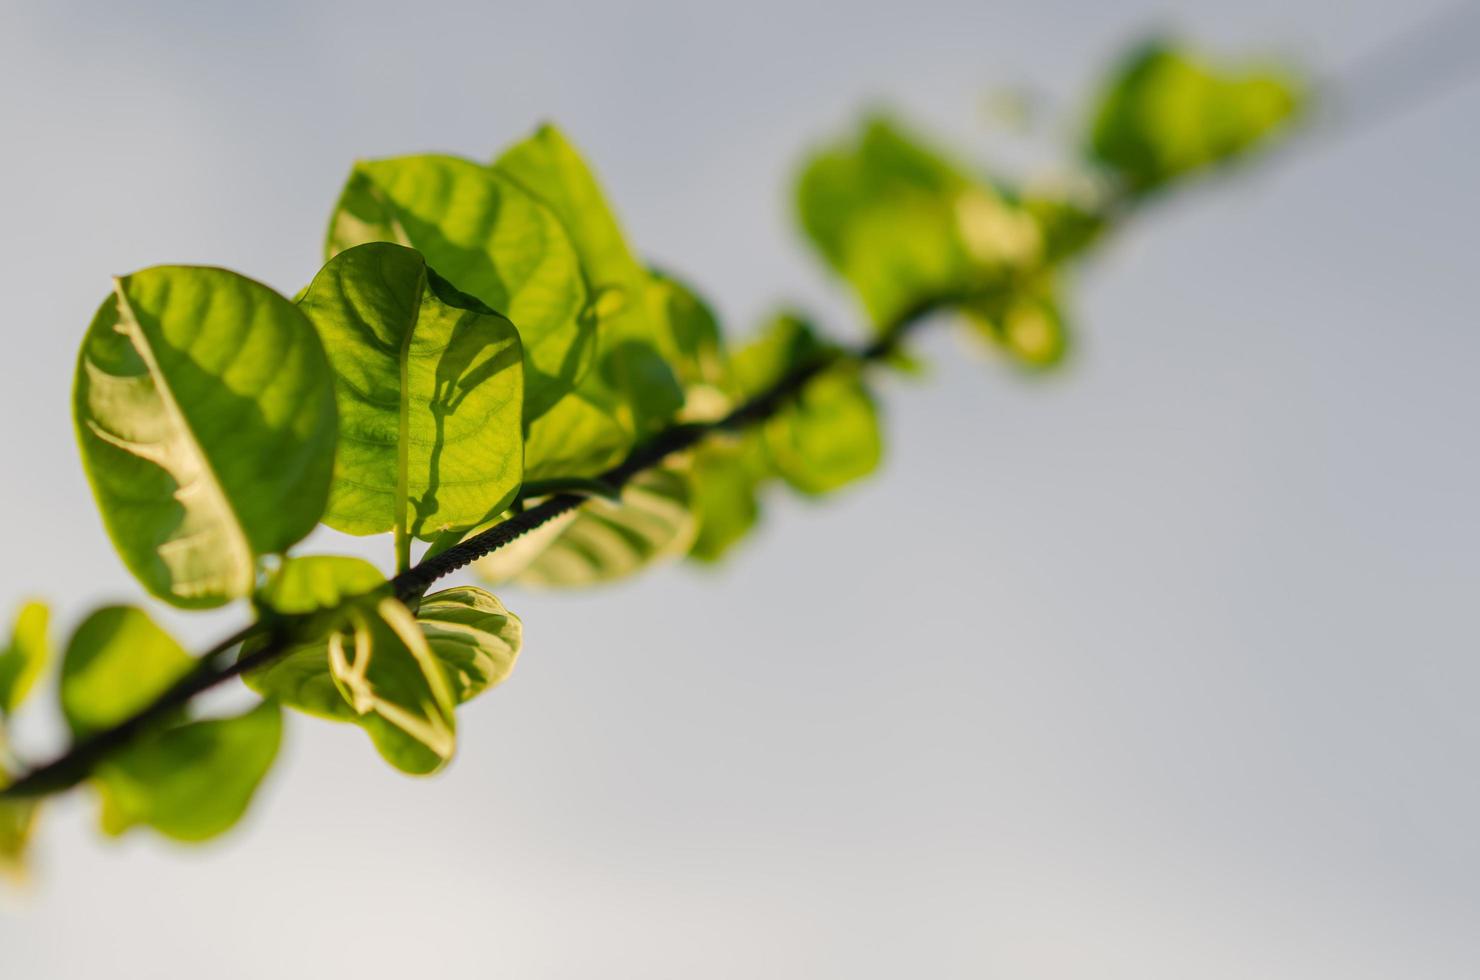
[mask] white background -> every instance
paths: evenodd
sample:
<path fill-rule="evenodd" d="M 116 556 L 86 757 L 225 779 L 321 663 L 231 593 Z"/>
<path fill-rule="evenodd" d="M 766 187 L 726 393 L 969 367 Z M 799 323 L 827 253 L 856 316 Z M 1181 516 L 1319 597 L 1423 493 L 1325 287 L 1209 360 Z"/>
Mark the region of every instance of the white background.
<path fill-rule="evenodd" d="M 940 330 L 924 344 L 928 382 L 884 381 L 890 458 L 879 477 L 821 507 L 777 499 L 759 536 L 718 573 L 680 566 L 586 595 L 503 593 L 526 623 L 527 648 L 512 681 L 462 713 L 460 758 L 443 777 L 416 782 L 388 769 L 358 731 L 297 718 L 278 767 L 242 828 L 218 844 L 187 850 L 140 833 L 113 843 L 94 833 L 93 801 L 80 793 L 46 813 L 33 888 L 0 896 L 0 977 L 15 978 L 511 977 L 516 978 L 1472 978 L 1480 974 L 1476 592 L 1480 577 L 1476 281 L 1480 86 L 1468 85 L 1380 126 L 1320 139 L 1146 215 L 1075 283 L 1079 355 L 1062 377 L 1029 383 Z M 847 297 L 799 242 L 788 208 L 790 178 L 803 151 L 881 100 L 988 162 L 1066 159 L 1086 89 L 1123 43 L 1167 25 L 1228 52 L 1276 49 L 1332 72 L 1423 17 L 1431 3 L 828 3 L 7 3 L 0 28 L 0 297 L 0 452 L 5 520 L 0 606 L 36 593 L 57 602 L 62 630 L 94 604 L 140 597 L 107 543 L 77 461 L 67 399 L 77 342 L 111 275 L 162 262 L 223 263 L 291 293 L 316 271 L 325 217 L 353 158 L 432 150 L 488 157 L 546 116 L 559 121 L 593 159 L 642 250 L 700 284 L 738 334 L 783 300 L 806 302 L 840 332 L 855 318 Z M 984 95 L 1005 83 L 1038 90 L 1047 111 L 1039 143 L 1025 147 L 985 118 Z M 200 618 L 161 613 L 187 639 L 208 641 L 245 612 Z M 323 538 L 322 546 L 389 558 L 389 543 Z M 37 722 L 21 733 L 35 754 L 54 748 L 54 729 Z"/>

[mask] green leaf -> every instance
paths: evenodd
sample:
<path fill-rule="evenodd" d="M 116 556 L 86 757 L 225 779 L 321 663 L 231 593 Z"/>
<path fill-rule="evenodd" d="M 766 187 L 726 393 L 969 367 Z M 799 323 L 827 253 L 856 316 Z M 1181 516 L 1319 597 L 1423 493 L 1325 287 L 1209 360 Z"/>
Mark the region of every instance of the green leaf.
<path fill-rule="evenodd" d="M 63 714 L 75 738 L 80 738 L 119 723 L 147 706 L 191 669 L 195 660 L 142 610 L 127 606 L 109 606 L 93 612 L 76 628 L 63 658 L 59 693 Z"/>
<path fill-rule="evenodd" d="M 446 675 L 410 611 L 390 594 L 389 587 L 374 567 L 356 558 L 314 556 L 289 560 L 259 596 L 260 601 L 279 613 L 301 615 L 324 611 L 320 633 L 296 645 L 282 657 L 243 676 L 249 687 L 288 706 L 325 718 L 356 723 L 365 729 L 383 757 L 402 771 L 420 775 L 438 770 L 450 760 L 455 748 L 454 697 Z M 244 657 L 259 647 L 251 643 L 243 651 Z"/>
<path fill-rule="evenodd" d="M 671 371 L 661 370 L 680 353 L 666 321 L 649 295 L 650 276 L 629 247 L 596 177 L 577 150 L 556 127 L 547 124 L 503 153 L 493 167 L 517 182 L 558 215 L 580 255 L 583 271 L 598 302 L 596 306 L 602 358 L 609 359 L 612 353 L 635 344 L 652 353 L 652 362 L 641 365 L 641 373 L 630 377 L 620 374 L 625 365 L 610 366 L 612 386 L 626 397 L 636 414 L 634 420 L 639 433 L 662 421 L 682 403 L 682 393 Z"/>
<path fill-rule="evenodd" d="M 141 823 L 179 840 L 201 840 L 227 830 L 239 817 L 274 759 L 280 738 L 279 710 L 275 704 L 265 703 L 243 715 L 230 718 L 178 722 L 144 733 L 135 741 L 103 758 L 92 775 L 103 801 L 102 820 L 105 831 L 114 835 Z M 142 611 L 131 607 L 106 607 L 91 614 L 75 631 L 63 660 L 60 695 L 63 713 L 76 740 L 119 723 L 149 705 L 190 670 L 196 662 Z"/>
<path fill-rule="evenodd" d="M 350 534 L 376 534 L 396 528 L 427 541 L 443 530 L 469 527 L 507 508 L 517 494 L 522 476 L 522 365 L 518 333 L 507 319 L 445 282 L 412 248 L 373 242 L 340 252 L 319 272 L 300 305 L 323 337 L 335 375 L 341 437 L 325 523 Z"/>
<path fill-rule="evenodd" d="M 450 685 L 411 612 L 394 598 L 386 597 L 371 605 L 349 606 L 346 627 L 329 635 L 327 660 L 334 682 L 383 757 L 395 767 L 413 775 L 436 772 L 451 759 L 455 749 L 454 701 Z"/>
<path fill-rule="evenodd" d="M 857 140 L 832 146 L 815 155 L 804 168 L 797 186 L 797 204 L 802 224 L 815 247 L 835 270 L 853 286 L 875 323 L 883 325 L 924 300 L 961 294 L 991 283 L 1005 271 L 1036 262 L 1043 246 L 1035 222 L 986 184 L 967 177 L 962 170 L 888 120 L 877 118 L 866 122 Z"/>
<path fill-rule="evenodd" d="M 674 465 L 645 471 L 624 486 L 619 503 L 593 498 L 571 513 L 548 523 L 475 563 L 475 570 L 494 585 L 506 581 L 537 587 L 572 587 L 621 579 L 655 562 L 687 552 L 695 532 L 691 488 L 685 473 Z"/>
<path fill-rule="evenodd" d="M 281 739 L 281 712 L 279 706 L 269 700 L 238 716 L 190 722 L 152 733 L 101 762 L 94 776 L 102 801 L 102 825 L 105 832 L 116 836 L 135 826 L 146 825 L 171 838 L 189 842 L 206 840 L 231 828 L 243 814 L 275 758 Z"/>
<path fill-rule="evenodd" d="M 22 883 L 26 879 L 28 870 L 27 857 L 41 801 L 36 798 L 0 799 L 0 874 Z M 0 774 L 0 787 L 7 781 Z"/>
<path fill-rule="evenodd" d="M 359 163 L 352 172 L 329 226 L 327 257 L 366 242 L 392 242 L 418 249 L 429 264 L 454 285 L 507 316 L 519 329 L 525 362 L 524 396 L 526 423 L 540 417 L 571 391 L 595 362 L 595 319 L 587 314 L 588 296 L 578 254 L 558 217 L 508 177 L 471 161 L 448 156 L 422 155 Z"/>
<path fill-rule="evenodd" d="M 456 701 L 463 703 L 505 680 L 514 668 L 522 643 L 522 624 L 496 597 L 477 587 L 462 586 L 427 595 L 417 609 L 417 620 L 433 653 L 444 669 Z"/>
<path fill-rule="evenodd" d="M 13 714 L 31 691 L 51 655 L 48 633 L 49 611 L 43 603 L 33 601 L 25 604 L 19 612 L 13 626 L 9 645 L 0 652 L 0 717 Z"/>
<path fill-rule="evenodd" d="M 1112 72 L 1094 113 L 1088 149 L 1089 158 L 1117 173 L 1132 194 L 1144 195 L 1161 188 L 1177 178 L 1239 159 L 1270 140 L 1295 116 L 1305 99 L 1300 85 L 1287 69 L 1265 65 L 1226 69 L 1210 65 L 1165 41 L 1157 40 L 1137 48 Z"/>
<path fill-rule="evenodd" d="M 1053 279 L 1046 274 L 1014 283 L 1013 287 L 978 297 L 964 307 L 968 323 L 977 335 L 985 339 L 1019 366 L 1032 370 L 1050 369 L 1061 363 L 1069 350 L 1070 335 L 1061 310 Z"/>
<path fill-rule="evenodd" d="M 257 601 L 273 612 L 287 616 L 301 616 L 331 609 L 351 600 L 376 597 L 391 594 L 386 579 L 374 565 L 362 559 L 327 555 L 307 555 L 286 560 L 257 593 Z"/>
<path fill-rule="evenodd" d="M 772 469 L 796 490 L 812 496 L 831 492 L 874 471 L 883 455 L 875 401 L 863 384 L 857 368 L 839 362 L 809 381 L 794 398 L 761 426 L 761 437 Z M 806 320 L 785 313 L 773 319 L 756 337 L 732 355 L 731 364 L 738 388 L 747 396 L 763 391 L 796 368 L 825 356 L 830 349 Z"/>
<path fill-rule="evenodd" d="M 671 363 L 681 383 L 689 390 L 698 385 L 723 387 L 728 379 L 728 365 L 723 346 L 721 327 L 711 308 L 692 287 L 668 273 L 654 271 L 650 273 L 649 292 L 650 301 L 657 305 L 658 314 L 668 325 L 675 351 Z"/>
<path fill-rule="evenodd" d="M 763 431 L 765 445 L 776 472 L 793 488 L 810 496 L 830 493 L 875 471 L 882 456 L 882 443 L 874 400 L 855 373 L 835 369 L 817 376 L 802 389 L 795 403 L 766 422 Z"/>
<path fill-rule="evenodd" d="M 701 561 L 715 562 L 747 534 L 759 519 L 758 488 L 769 474 L 760 439 L 752 433 L 737 439 L 712 438 L 696 449 L 689 473 L 697 531 L 689 556 Z"/>
<path fill-rule="evenodd" d="M 117 280 L 115 294 L 103 303 L 84 340 L 76 373 L 74 412 L 83 461 L 108 530 L 125 563 L 150 593 L 177 606 L 212 607 L 251 592 L 258 556 L 282 552 L 306 535 L 321 518 L 328 495 L 336 432 L 332 377 L 319 337 L 295 306 L 265 286 L 220 268 L 156 267 Z"/>

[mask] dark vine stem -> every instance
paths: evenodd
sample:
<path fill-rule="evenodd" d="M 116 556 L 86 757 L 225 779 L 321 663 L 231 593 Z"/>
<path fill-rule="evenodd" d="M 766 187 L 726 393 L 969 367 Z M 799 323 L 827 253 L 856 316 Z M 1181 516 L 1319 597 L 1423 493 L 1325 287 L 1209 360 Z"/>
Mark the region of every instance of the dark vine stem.
<path fill-rule="evenodd" d="M 254 622 L 216 643 L 199 657 L 193 670 L 145 708 L 121 722 L 75 742 L 58 758 L 29 770 L 0 791 L 0 799 L 44 796 L 70 789 L 85 779 L 101 761 L 155 726 L 176 716 L 196 697 L 244 673 L 271 663 L 289 651 L 306 617 L 275 616 Z M 621 490 L 631 479 L 677 453 L 694 447 L 711 434 L 744 430 L 774 416 L 818 376 L 836 367 L 865 365 L 885 359 L 897 349 L 903 339 L 934 314 L 961 301 L 961 296 L 941 296 L 916 304 L 890 321 L 872 342 L 855 347 L 833 347 L 794 367 L 769 387 L 735 407 L 727 415 L 711 421 L 675 423 L 632 450 L 624 460 L 593 479 L 595 484 Z M 581 506 L 590 498 L 582 493 L 556 493 L 494 526 L 415 564 L 389 581 L 397 597 L 410 605 L 418 601 L 431 584 L 500 549 L 525 534 Z M 262 640 L 233 661 L 229 655 L 248 641 Z"/>
<path fill-rule="evenodd" d="M 116 725 L 76 742 L 55 760 L 29 770 L 0 791 L 0 799 L 44 796 L 71 788 L 86 778 L 99 762 L 152 727 L 173 717 L 197 696 L 251 670 L 269 664 L 287 652 L 306 617 L 274 617 L 249 624 L 202 653 L 193 670 L 144 709 Z M 1480 65 L 1471 42 L 1480 20 L 1475 7 L 1457 5 L 1429 18 L 1409 35 L 1382 45 L 1360 62 L 1317 86 L 1329 95 L 1348 95 L 1348 106 L 1381 102 L 1376 93 L 1391 88 L 1385 103 L 1356 122 L 1365 124 L 1390 117 L 1437 92 L 1441 83 L 1455 84 Z M 560 480 L 570 488 L 619 490 L 636 475 L 717 432 L 742 430 L 772 417 L 812 379 L 835 366 L 865 365 L 889 358 L 905 337 L 936 313 L 970 297 L 943 295 L 918 303 L 891 320 L 870 343 L 852 348 L 838 347 L 791 369 L 786 375 L 721 418 L 710 422 L 674 424 L 633 450 L 625 460 L 593 479 Z M 503 547 L 519 537 L 581 506 L 588 498 L 584 493 L 560 492 L 490 528 L 424 559 L 390 580 L 397 597 L 414 604 L 434 582 Z M 1132 195 L 1113 193 L 1103 205 L 1105 216 L 1116 225 L 1144 202 Z M 247 641 L 262 638 L 262 643 L 232 661 L 227 656 Z M 1343 131 L 1355 128 L 1349 118 L 1338 128 Z"/>

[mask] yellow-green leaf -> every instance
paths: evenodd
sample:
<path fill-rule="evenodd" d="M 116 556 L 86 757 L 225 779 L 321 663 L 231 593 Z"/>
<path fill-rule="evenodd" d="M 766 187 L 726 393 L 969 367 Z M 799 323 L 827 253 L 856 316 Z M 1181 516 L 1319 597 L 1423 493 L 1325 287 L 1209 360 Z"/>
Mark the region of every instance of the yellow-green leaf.
<path fill-rule="evenodd" d="M 427 541 L 442 531 L 469 527 L 508 507 L 522 480 L 522 366 L 518 333 L 507 319 L 444 281 L 414 249 L 387 243 L 370 243 L 339 252 L 320 272 L 299 305 L 323 337 L 334 373 L 340 422 L 340 439 L 325 524 L 351 534 L 376 534 L 398 527 Z"/>
<path fill-rule="evenodd" d="M 393 242 L 420 250 L 430 265 L 455 286 L 508 317 L 518 327 L 525 360 L 525 419 L 532 422 L 572 390 L 595 362 L 595 319 L 587 313 L 588 296 L 578 254 L 558 216 L 506 176 L 470 160 L 427 154 L 360 163 L 351 174 L 329 225 L 327 257 L 364 242 Z"/>
<path fill-rule="evenodd" d="M 477 562 L 474 570 L 493 584 L 508 581 L 536 587 L 571 587 L 621 579 L 655 562 L 685 554 L 695 535 L 691 488 L 685 473 L 679 467 L 670 466 L 644 471 L 627 484 L 617 502 L 593 497 L 572 513 L 548 523 Z"/>
<path fill-rule="evenodd" d="M 456 701 L 463 703 L 505 680 L 513 669 L 522 645 L 522 626 L 518 617 L 508 611 L 496 597 L 477 587 L 461 586 L 428 595 L 419 604 L 415 617 L 433 653 L 444 669 Z"/>
<path fill-rule="evenodd" d="M 1043 274 L 1015 282 L 1012 287 L 980 296 L 963 307 L 969 324 L 977 335 L 985 339 L 1019 366 L 1033 370 L 1051 369 L 1064 359 L 1070 347 L 1070 334 L 1061 309 L 1052 276 Z"/>
<path fill-rule="evenodd" d="M 173 839 L 190 842 L 207 840 L 228 830 L 240 819 L 276 756 L 281 738 L 281 710 L 274 702 L 264 702 L 245 713 L 230 717 L 189 722 L 151 733 L 100 762 L 94 778 L 102 801 L 101 823 L 106 834 L 118 835 L 137 825 L 146 825 Z"/>
<path fill-rule="evenodd" d="M 1146 194 L 1192 173 L 1241 158 L 1276 135 L 1300 109 L 1304 98 L 1301 85 L 1286 68 L 1266 64 L 1227 68 L 1212 65 L 1160 39 L 1136 48 L 1113 72 L 1094 111 L 1088 151 L 1092 159 L 1118 174 L 1131 194 Z"/>
<path fill-rule="evenodd" d="M 60 700 L 64 716 L 75 738 L 80 738 L 117 724 L 146 707 L 191 669 L 194 661 L 184 649 L 142 610 L 127 606 L 110 606 L 95 611 L 82 622 L 72 636 L 63 659 L 60 686 Z"/>
<path fill-rule="evenodd" d="M 393 597 L 378 569 L 358 559 L 334 556 L 314 556 L 289 560 L 259 595 L 259 601 L 278 613 L 301 615 L 322 612 L 319 634 L 302 640 L 281 657 L 244 675 L 247 686 L 284 704 L 323 718 L 358 724 L 366 730 L 381 755 L 398 768 L 417 775 L 438 770 L 451 758 L 455 747 L 455 699 L 446 674 L 410 611 Z M 258 647 L 249 643 L 244 655 Z"/>
<path fill-rule="evenodd" d="M 317 334 L 294 305 L 265 286 L 220 268 L 158 267 L 117 279 L 115 293 L 103 303 L 84 340 L 76 372 L 74 413 L 84 464 L 109 533 L 129 569 L 153 595 L 179 606 L 210 607 L 250 594 L 258 556 L 282 552 L 308 533 L 324 513 L 335 446 L 335 415 L 331 372 Z"/>
<path fill-rule="evenodd" d="M 797 203 L 802 225 L 812 242 L 836 272 L 853 286 L 875 323 L 883 325 L 920 302 L 969 291 L 996 280 L 1003 272 L 1038 260 L 1042 244 L 1036 223 L 986 183 L 969 178 L 963 170 L 891 121 L 875 117 L 864 125 L 856 140 L 828 147 L 811 158 L 798 180 Z"/>
<path fill-rule="evenodd" d="M 0 799 L 0 874 L 22 883 L 27 878 L 28 866 L 27 859 L 41 800 L 34 798 Z M 0 773 L 0 786 L 6 781 Z"/>
<path fill-rule="evenodd" d="M 51 655 L 48 633 L 49 610 L 43 603 L 32 601 L 23 606 L 15 619 L 9 644 L 0 653 L 0 717 L 14 713 L 29 693 L 40 675 Z"/>

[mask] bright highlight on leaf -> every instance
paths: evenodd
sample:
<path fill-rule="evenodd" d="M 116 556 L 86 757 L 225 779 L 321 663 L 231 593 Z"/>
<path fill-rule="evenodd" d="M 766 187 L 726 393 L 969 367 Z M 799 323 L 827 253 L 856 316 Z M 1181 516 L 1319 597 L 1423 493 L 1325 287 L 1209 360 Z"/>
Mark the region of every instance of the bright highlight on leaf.
<path fill-rule="evenodd" d="M 481 589 L 471 586 L 462 586 L 427 595 L 417 607 L 417 621 L 434 655 L 443 667 L 456 702 L 462 704 L 504 681 L 512 671 L 522 646 L 522 624 L 496 597 Z"/>
<path fill-rule="evenodd" d="M 385 580 L 374 567 L 357 558 L 315 556 L 289 560 L 259 594 L 259 601 L 276 613 L 301 616 L 319 612 L 317 635 L 303 640 L 281 657 L 244 675 L 249 688 L 318 717 L 358 724 L 365 729 L 384 758 L 402 771 L 417 774 L 435 772 L 451 759 L 455 746 L 454 706 L 501 682 L 511 671 L 522 641 L 521 623 L 493 596 L 472 586 L 453 589 L 424 597 L 416 614 L 391 596 Z"/>
<path fill-rule="evenodd" d="M 544 526 L 474 565 L 476 571 L 490 583 L 512 582 L 532 587 L 575 587 L 621 579 L 653 563 L 686 553 L 696 529 L 692 509 L 692 492 L 686 474 L 677 466 L 666 466 L 641 473 L 623 489 L 619 503 L 597 498 L 589 500 L 581 509 Z"/>
<path fill-rule="evenodd" d="M 295 306 L 265 286 L 220 268 L 158 267 L 120 278 L 86 334 L 77 368 L 73 408 L 84 463 L 108 530 L 127 566 L 151 594 L 178 606 L 211 607 L 250 593 L 259 556 L 283 552 L 313 529 L 323 513 L 334 455 L 336 426 L 331 375 L 319 338 Z"/>
<path fill-rule="evenodd" d="M 508 320 L 440 278 L 416 251 L 394 244 L 372 243 L 342 251 L 323 268 L 299 304 L 324 339 L 334 373 L 340 421 L 340 439 L 325 524 L 356 535 L 392 531 L 429 540 L 441 531 L 470 527 L 509 506 L 522 481 L 523 442 L 521 429 L 523 370 L 518 333 Z"/>

